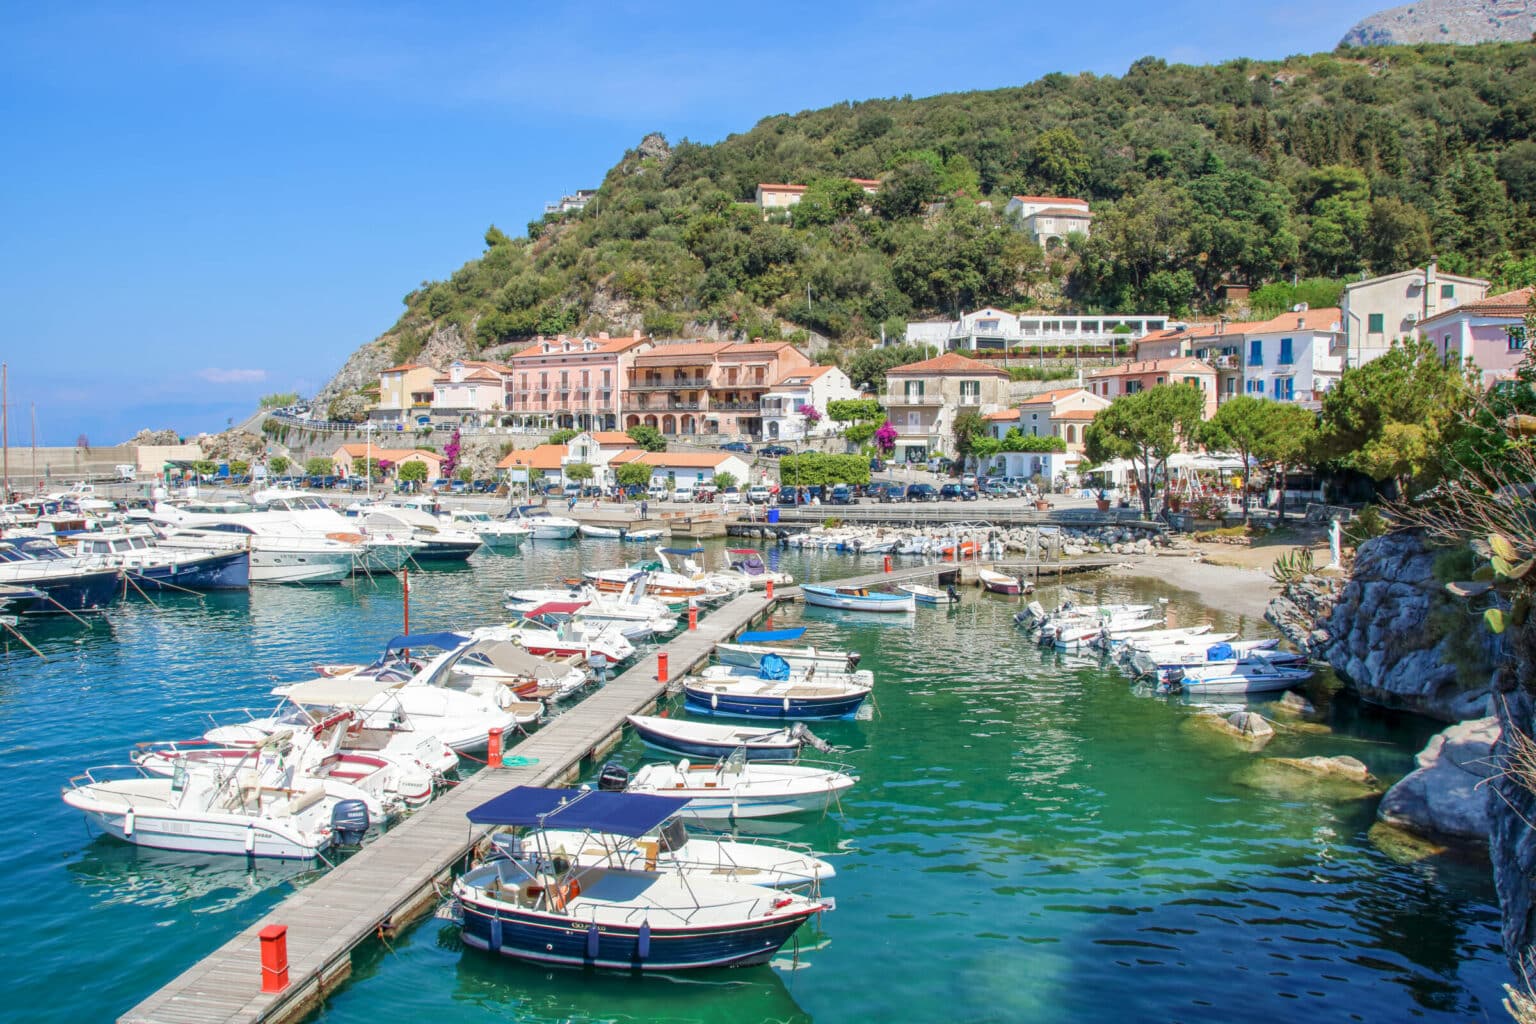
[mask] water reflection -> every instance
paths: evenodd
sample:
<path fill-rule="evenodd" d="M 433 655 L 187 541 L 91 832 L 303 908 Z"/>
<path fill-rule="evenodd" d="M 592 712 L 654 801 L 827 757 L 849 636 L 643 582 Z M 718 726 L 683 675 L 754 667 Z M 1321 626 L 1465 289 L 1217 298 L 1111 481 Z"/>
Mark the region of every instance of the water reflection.
<path fill-rule="evenodd" d="M 310 863 L 258 860 L 249 865 L 242 858 L 209 856 L 139 848 L 101 835 L 85 848 L 79 859 L 66 865 L 72 880 L 87 892 L 96 908 L 123 905 L 158 908 L 185 907 L 198 914 L 219 914 L 234 908 L 278 885 L 301 886 L 321 874 Z"/>

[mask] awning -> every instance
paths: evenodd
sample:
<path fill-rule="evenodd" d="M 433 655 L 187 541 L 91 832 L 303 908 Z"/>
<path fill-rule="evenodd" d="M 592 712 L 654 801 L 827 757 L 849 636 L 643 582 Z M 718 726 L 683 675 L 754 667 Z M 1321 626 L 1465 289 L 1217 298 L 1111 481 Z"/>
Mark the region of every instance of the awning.
<path fill-rule="evenodd" d="M 762 643 L 792 641 L 800 638 L 806 631 L 805 627 L 775 630 L 750 631 L 741 633 L 737 638 L 741 643 Z"/>
<path fill-rule="evenodd" d="M 541 827 L 553 829 L 586 830 L 630 836 L 644 835 L 678 813 L 688 803 L 688 799 L 642 794 L 519 786 L 472 809 L 466 815 L 473 824 Z"/>
<path fill-rule="evenodd" d="M 438 632 L 396 636 L 387 644 L 386 651 L 396 651 L 404 649 L 433 648 L 444 650 L 453 650 L 468 642 L 469 637 L 451 632 Z"/>
<path fill-rule="evenodd" d="M 686 556 L 703 553 L 705 549 L 701 547 L 696 547 L 687 549 L 669 548 L 662 548 L 661 551 L 666 554 Z"/>
<path fill-rule="evenodd" d="M 383 681 L 371 676 L 358 677 L 323 677 L 279 689 L 294 703 L 307 706 L 344 706 L 359 707 L 364 706 L 381 694 L 400 685 L 400 681 Z"/>

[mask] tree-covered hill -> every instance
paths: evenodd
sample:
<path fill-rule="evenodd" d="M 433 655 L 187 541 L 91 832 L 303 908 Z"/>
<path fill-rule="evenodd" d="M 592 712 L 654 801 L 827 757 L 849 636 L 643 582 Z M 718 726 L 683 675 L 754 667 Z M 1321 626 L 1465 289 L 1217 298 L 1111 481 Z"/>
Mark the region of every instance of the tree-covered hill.
<path fill-rule="evenodd" d="M 484 252 L 442 281 L 426 283 L 406 297 L 407 311 L 375 346 L 380 359 L 411 356 L 449 327 L 473 350 L 541 333 L 643 329 L 661 336 L 712 327 L 746 337 L 807 329 L 844 342 L 873 337 L 907 319 L 991 304 L 1096 311 L 1215 312 L 1222 284 L 1347 277 L 1406 268 L 1436 253 L 1447 270 L 1479 272 L 1518 285 L 1536 276 L 1536 44 L 1347 49 L 1275 62 L 1241 60 L 1201 68 L 1140 59 L 1122 77 L 1054 74 L 1017 89 L 859 102 L 765 118 L 749 131 L 711 145 L 650 139 L 618 161 L 585 211 L 535 221 L 520 239 L 491 227 Z M 1044 254 L 1002 216 L 1007 196 L 1028 193 L 1086 197 L 1094 203 L 1093 235 Z M 759 181 L 809 184 L 794 212 L 765 219 L 752 202 Z M 881 178 L 873 198 L 845 179 Z"/>

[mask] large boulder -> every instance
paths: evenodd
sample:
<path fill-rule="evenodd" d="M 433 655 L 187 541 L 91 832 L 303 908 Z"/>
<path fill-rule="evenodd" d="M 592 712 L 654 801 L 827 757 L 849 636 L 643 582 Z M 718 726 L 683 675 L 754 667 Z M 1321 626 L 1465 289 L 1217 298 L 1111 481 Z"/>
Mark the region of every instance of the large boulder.
<path fill-rule="evenodd" d="M 1486 842 L 1490 831 L 1490 791 L 1482 784 L 1492 773 L 1492 751 L 1501 729 L 1495 716 L 1455 724 L 1433 737 L 1416 758 L 1416 769 L 1387 791 L 1378 809 L 1379 820 L 1421 835 Z"/>
<path fill-rule="evenodd" d="M 1261 715 L 1243 709 L 1227 713 L 1215 709 L 1194 715 L 1190 721 L 1191 727 L 1201 729 L 1230 738 L 1249 750 L 1256 751 L 1267 745 L 1275 736 L 1275 728 Z"/>

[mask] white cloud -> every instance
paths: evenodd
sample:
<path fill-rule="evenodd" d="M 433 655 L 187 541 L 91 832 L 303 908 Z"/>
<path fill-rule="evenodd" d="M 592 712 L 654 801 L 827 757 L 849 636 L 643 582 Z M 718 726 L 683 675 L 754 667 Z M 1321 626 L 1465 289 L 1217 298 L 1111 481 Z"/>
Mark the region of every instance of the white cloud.
<path fill-rule="evenodd" d="M 246 384 L 263 382 L 267 377 L 267 371 L 260 369 L 236 369 L 206 368 L 197 372 L 197 376 L 206 381 L 213 384 Z"/>

